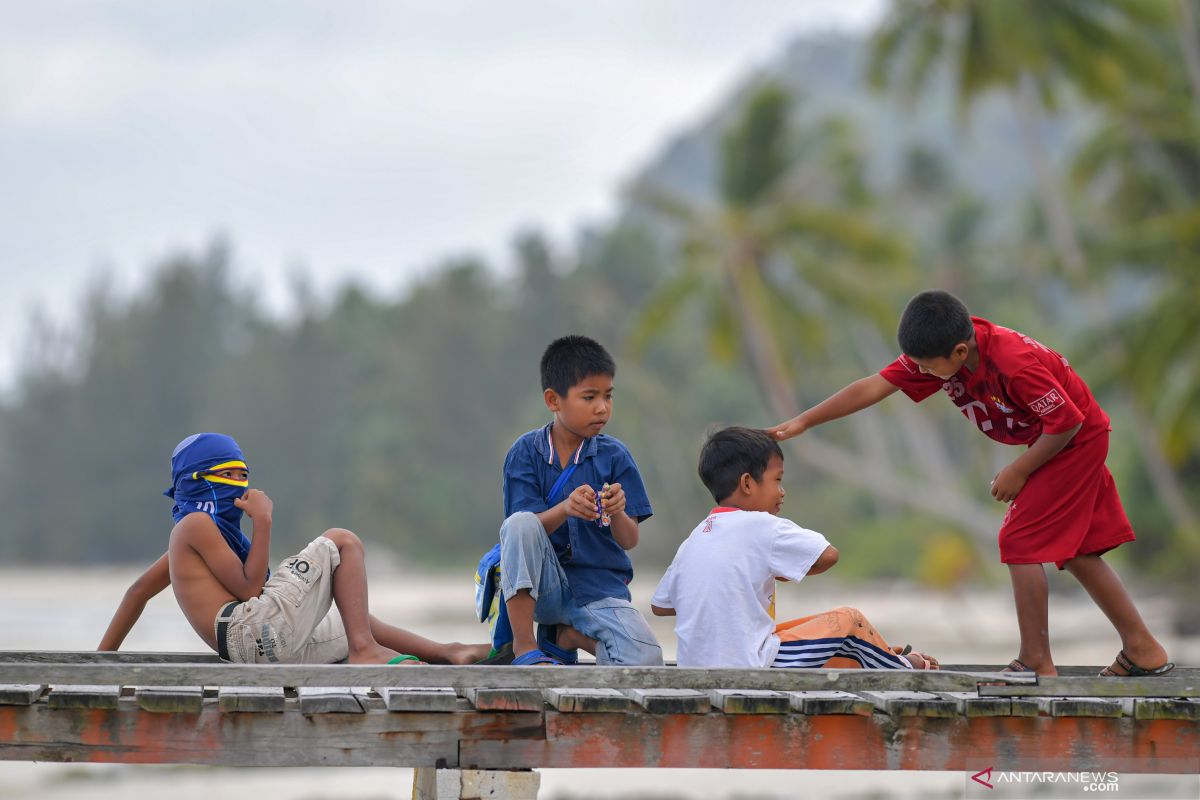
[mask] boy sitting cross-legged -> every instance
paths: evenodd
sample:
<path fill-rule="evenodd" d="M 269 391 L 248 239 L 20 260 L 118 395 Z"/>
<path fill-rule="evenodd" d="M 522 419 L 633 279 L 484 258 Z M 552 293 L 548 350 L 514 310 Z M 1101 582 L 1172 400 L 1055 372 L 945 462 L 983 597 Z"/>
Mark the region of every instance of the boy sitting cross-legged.
<path fill-rule="evenodd" d="M 713 433 L 702 448 L 699 469 L 701 479 L 718 504 L 682 544 L 651 600 L 654 615 L 676 617 L 677 663 L 684 667 L 728 667 L 938 669 L 937 661 L 928 655 L 891 648 L 858 609 L 843 607 L 778 624 L 774 622 L 775 580 L 797 580 L 829 570 L 838 560 L 838 551 L 821 535 L 778 516 L 785 496 L 782 484 L 784 469 L 782 450 L 766 431 L 731 426 Z"/>
<path fill-rule="evenodd" d="M 662 652 L 643 615 L 631 604 L 628 584 L 634 572 L 627 552 L 639 543 L 639 524 L 653 514 L 637 467 L 625 444 L 601 432 L 611 418 L 615 362 L 599 343 L 582 336 L 565 336 L 550 343 L 539 362 L 544 401 L 553 418 L 549 424 L 524 434 L 511 447 L 504 462 L 503 495 L 506 518 L 500 532 L 501 589 L 513 635 L 514 665 L 575 663 L 578 647 L 595 654 L 598 664 L 662 665 Z"/>
<path fill-rule="evenodd" d="M 347 660 L 354 664 L 426 662 L 468 664 L 485 656 L 489 646 L 434 642 L 381 621 L 368 613 L 364 549 L 360 538 L 346 529 L 328 529 L 295 556 L 284 560 L 272 575 L 267 571 L 274 502 L 262 491 L 249 488 L 249 469 L 235 440 L 220 433 L 199 433 L 182 440 L 172 454 L 172 487 L 164 492 L 176 502 L 172 510 L 174 522 L 167 551 L 128 589 L 97 649 L 117 650 L 151 598 L 170 585 L 182 611 L 200 638 L 224 660 L 239 663 L 334 663 Z M 253 541 L 242 533 L 240 525 L 243 512 L 252 518 Z"/>

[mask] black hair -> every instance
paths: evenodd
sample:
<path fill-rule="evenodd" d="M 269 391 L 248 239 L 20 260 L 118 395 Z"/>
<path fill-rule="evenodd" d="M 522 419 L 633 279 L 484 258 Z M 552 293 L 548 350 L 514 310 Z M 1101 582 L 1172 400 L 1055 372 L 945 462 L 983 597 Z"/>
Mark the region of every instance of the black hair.
<path fill-rule="evenodd" d="M 967 307 L 960 299 L 946 291 L 930 290 L 920 293 L 911 299 L 904 310 L 898 327 L 897 338 L 901 350 L 905 355 L 918 358 L 942 358 L 948 356 L 959 343 L 968 342 L 974 337 L 974 327 Z"/>
<path fill-rule="evenodd" d="M 711 432 L 701 450 L 698 471 L 701 480 L 717 503 L 733 494 L 743 474 L 750 474 L 755 481 L 760 481 L 772 456 L 784 457 L 777 440 L 763 430 L 734 426 L 721 429 Z"/>
<path fill-rule="evenodd" d="M 555 340 L 543 352 L 540 362 L 540 372 L 543 391 L 550 388 L 564 398 L 568 393 L 569 389 L 589 377 L 597 375 L 615 377 L 616 367 L 612 357 L 604 347 L 592 339 L 581 335 L 568 335 Z"/>

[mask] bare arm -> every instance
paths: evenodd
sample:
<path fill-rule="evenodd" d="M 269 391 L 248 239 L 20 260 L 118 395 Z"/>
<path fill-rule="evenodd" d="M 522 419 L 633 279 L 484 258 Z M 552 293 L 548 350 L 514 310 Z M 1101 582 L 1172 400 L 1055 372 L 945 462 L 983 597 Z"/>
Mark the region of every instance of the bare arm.
<path fill-rule="evenodd" d="M 259 595 L 266 580 L 272 519 L 272 501 L 260 490 L 250 489 L 244 497 L 233 502 L 251 516 L 253 529 L 251 546 L 244 564 L 225 542 L 215 524 L 204 514 L 191 514 L 180 521 L 172 535 L 172 548 L 176 546 L 177 536 L 179 544 L 194 551 L 212 574 L 231 595 L 243 601 Z"/>
<path fill-rule="evenodd" d="M 839 559 L 839 553 L 836 548 L 830 544 L 822 553 L 812 567 L 808 570 L 807 575 L 815 575 L 825 572 L 835 565 Z"/>
<path fill-rule="evenodd" d="M 140 617 L 148 601 L 170 585 L 168 557 L 165 553 L 141 575 L 127 589 L 97 648 L 101 651 L 116 651 Z"/>
<path fill-rule="evenodd" d="M 817 405 L 789 420 L 766 430 L 779 440 L 792 438 L 801 434 L 811 428 L 851 414 L 875 404 L 897 391 L 897 387 L 877 373 L 863 378 L 848 385 Z"/>
<path fill-rule="evenodd" d="M 1069 430 L 1054 434 L 1044 434 L 1020 456 L 998 473 L 991 483 L 991 495 L 1000 502 L 1009 502 L 1015 498 L 1031 474 L 1060 452 L 1071 441 L 1083 425 L 1079 424 Z"/>
<path fill-rule="evenodd" d="M 673 608 L 665 608 L 651 604 L 651 609 L 654 616 L 675 616 L 677 611 Z"/>

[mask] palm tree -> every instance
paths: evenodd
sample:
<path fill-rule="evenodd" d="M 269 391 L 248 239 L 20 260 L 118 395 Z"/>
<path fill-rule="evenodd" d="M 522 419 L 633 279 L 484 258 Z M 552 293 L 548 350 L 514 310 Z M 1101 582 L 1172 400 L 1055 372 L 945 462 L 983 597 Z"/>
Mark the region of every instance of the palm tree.
<path fill-rule="evenodd" d="M 1111 329 L 1113 319 L 1092 276 L 1059 180 L 1050 163 L 1040 133 L 1044 113 L 1058 109 L 1063 89 L 1072 89 L 1087 100 L 1105 106 L 1119 106 L 1131 97 L 1136 75 L 1138 89 L 1166 81 L 1167 69 L 1152 43 L 1152 35 L 1167 23 L 1169 7 L 1160 3 L 1099 0 L 897 0 L 874 37 L 869 73 L 870 82 L 878 88 L 896 87 L 910 99 L 926 86 L 939 63 L 948 61 L 956 82 L 958 112 L 964 118 L 971 104 L 990 89 L 1004 90 L 1014 99 L 1016 116 L 1033 174 L 1035 194 L 1052 247 L 1069 283 L 1074 287 L 1092 328 L 1099 330 Z M 1192 527 L 1197 519 L 1157 436 L 1138 438 L 1139 451 L 1177 525 Z M 1136 398 L 1126 398 L 1139 431 L 1151 429 L 1150 415 Z M 1107 338 L 1108 356 L 1115 361 L 1125 361 L 1127 349 L 1123 341 L 1115 336 Z"/>
<path fill-rule="evenodd" d="M 820 320 L 835 310 L 882 323 L 891 319 L 897 279 L 910 268 L 903 240 L 873 222 L 861 161 L 851 145 L 848 125 L 835 119 L 795 132 L 791 125 L 791 97 L 775 84 L 763 84 L 749 94 L 744 110 L 722 140 L 716 202 L 705 205 L 687 202 L 647 186 L 636 187 L 635 198 L 672 222 L 681 259 L 679 273 L 666 281 L 645 308 L 631 338 L 635 348 L 642 348 L 690 306 L 701 306 L 709 352 L 727 358 L 744 355 L 771 413 L 780 419 L 793 417 L 801 410 L 795 397 L 793 363 L 781 342 L 818 347 L 825 333 Z M 836 479 L 867 490 L 873 497 L 916 508 L 953 521 L 981 539 L 994 537 L 995 514 L 952 485 L 935 492 L 891 468 L 884 451 L 854 452 L 809 434 L 797 443 L 797 453 L 803 462 Z"/>

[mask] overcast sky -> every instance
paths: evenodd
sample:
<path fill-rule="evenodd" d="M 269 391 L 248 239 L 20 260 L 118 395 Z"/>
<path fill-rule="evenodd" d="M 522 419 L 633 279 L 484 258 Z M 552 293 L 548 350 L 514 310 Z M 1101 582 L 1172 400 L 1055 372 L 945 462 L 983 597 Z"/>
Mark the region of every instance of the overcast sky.
<path fill-rule="evenodd" d="M 0 386 L 8 385 L 34 307 L 69 321 L 87 282 L 105 268 L 123 294 L 137 289 L 154 261 L 180 248 L 199 249 L 220 232 L 233 242 L 238 280 L 260 285 L 265 299 L 280 308 L 290 274 L 301 268 L 320 289 L 354 277 L 390 294 L 444 256 L 475 252 L 499 259 L 517 229 L 534 225 L 564 240 L 582 223 L 604 219 L 624 182 L 676 133 L 699 120 L 747 73 L 775 57 L 790 38 L 805 30 L 863 30 L 879 17 L 884 1 L 677 0 L 376 2 L 89 0 L 41 0 L 0 6 Z"/>

